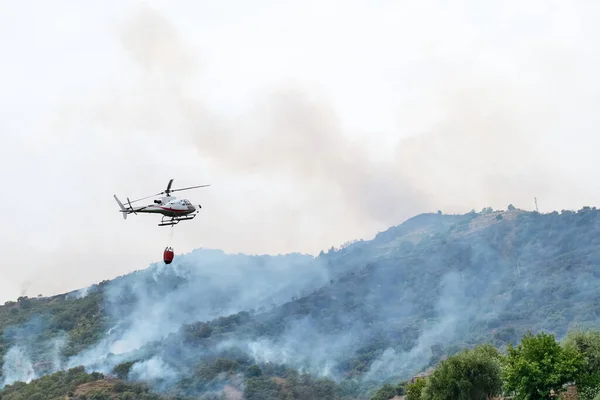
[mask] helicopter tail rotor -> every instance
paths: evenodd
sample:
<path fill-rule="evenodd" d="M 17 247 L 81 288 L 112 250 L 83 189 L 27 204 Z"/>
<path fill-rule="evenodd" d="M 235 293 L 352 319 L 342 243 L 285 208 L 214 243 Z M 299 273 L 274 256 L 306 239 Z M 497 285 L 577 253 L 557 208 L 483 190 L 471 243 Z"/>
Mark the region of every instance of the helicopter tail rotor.
<path fill-rule="evenodd" d="M 137 215 L 137 212 L 135 212 L 131 204 L 131 202 L 128 196 L 127 198 L 128 203 L 129 207 L 129 210 L 135 214 Z"/>

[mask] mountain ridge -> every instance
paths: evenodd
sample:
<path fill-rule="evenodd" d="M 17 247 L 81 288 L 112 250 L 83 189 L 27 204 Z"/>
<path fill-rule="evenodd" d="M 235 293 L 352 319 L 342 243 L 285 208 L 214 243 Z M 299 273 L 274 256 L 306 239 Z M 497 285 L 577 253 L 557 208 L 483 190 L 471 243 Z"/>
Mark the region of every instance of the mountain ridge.
<path fill-rule="evenodd" d="M 377 234 L 373 239 L 352 241 L 316 256 L 298 254 L 275 256 L 228 255 L 218 250 L 191 252 L 169 267 L 158 264 L 90 287 L 87 292 L 73 291 L 47 299 L 19 299 L 18 303 L 0 307 L 0 327 L 3 331 L 0 353 L 6 362 L 8 352 L 27 349 L 28 343 L 43 337 L 49 345 L 38 351 L 47 359 L 53 344 L 63 349 L 52 356 L 66 361 L 61 368 L 85 365 L 106 374 L 119 364 L 132 361 L 130 378 L 153 382 L 158 389 L 195 393 L 181 382 L 191 379 L 200 388 L 193 365 L 208 365 L 221 357 L 236 360 L 238 366 L 282 364 L 345 384 L 375 385 L 406 378 L 462 348 L 490 339 L 498 348 L 517 341 L 526 330 L 548 330 L 560 336 L 573 326 L 597 326 L 600 309 L 593 287 L 600 277 L 600 218 L 596 208 L 585 207 L 580 210 L 544 214 L 519 210 L 496 211 L 486 208 L 480 212 L 452 215 L 426 212 Z M 43 323 L 18 326 L 26 339 L 17 348 L 5 319 L 39 306 L 57 307 Z M 27 322 L 27 315 L 11 321 Z M 61 331 L 63 342 L 54 341 Z M 208 266 L 220 266 L 207 274 Z M 151 376 L 151 371 L 161 371 L 160 376 Z M 31 366 L 40 360 L 30 357 Z M 81 308 L 81 314 L 70 312 Z"/>

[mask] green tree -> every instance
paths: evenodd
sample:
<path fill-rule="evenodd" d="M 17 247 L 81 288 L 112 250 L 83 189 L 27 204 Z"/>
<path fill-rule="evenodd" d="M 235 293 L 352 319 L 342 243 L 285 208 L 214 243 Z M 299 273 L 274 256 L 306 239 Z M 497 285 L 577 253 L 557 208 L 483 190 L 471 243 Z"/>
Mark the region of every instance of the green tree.
<path fill-rule="evenodd" d="M 262 376 L 262 371 L 258 365 L 254 364 L 247 368 L 246 375 L 249 378 Z"/>
<path fill-rule="evenodd" d="M 369 399 L 372 400 L 388 400 L 396 396 L 396 389 L 393 385 L 389 384 L 384 384 L 375 394 L 374 396 Z"/>
<path fill-rule="evenodd" d="M 581 400 L 592 400 L 595 396 L 600 395 L 600 332 L 596 331 L 570 331 L 563 343 L 563 347 L 572 351 L 577 351 L 582 354 L 585 364 L 577 378 L 576 382 L 578 387 L 578 392 Z"/>
<path fill-rule="evenodd" d="M 412 383 L 408 383 L 406 386 L 406 400 L 419 400 L 423 399 L 422 394 L 424 388 L 426 384 L 427 380 L 426 378 L 421 378 Z"/>
<path fill-rule="evenodd" d="M 584 366 L 585 362 L 580 352 L 570 347 L 562 348 L 553 335 L 542 333 L 535 336 L 529 331 L 522 339 L 516 348 L 509 344 L 507 350 L 507 354 L 504 358 L 503 374 L 506 391 L 514 393 L 514 400 L 538 400 L 549 399 L 550 391 L 561 392 L 564 384 L 574 380 L 578 373 Z"/>
<path fill-rule="evenodd" d="M 136 361 L 129 361 L 116 365 L 113 369 L 113 371 L 118 378 L 121 379 L 126 379 L 129 373 L 131 368 Z"/>
<path fill-rule="evenodd" d="M 502 392 L 502 374 L 500 360 L 501 356 L 497 349 L 488 344 L 476 346 L 473 350 L 467 349 L 442 361 L 428 379 L 423 392 L 423 398 L 430 400 L 485 400 Z"/>
<path fill-rule="evenodd" d="M 111 400 L 111 398 L 110 394 L 103 390 L 96 390 L 92 392 L 88 394 L 88 396 L 90 400 Z"/>
<path fill-rule="evenodd" d="M 586 365 L 585 368 L 589 373 L 600 373 L 600 331 L 582 331 L 576 330 L 568 333 L 563 343 L 563 347 L 567 349 L 575 349 L 582 353 Z"/>
<path fill-rule="evenodd" d="M 246 380 L 246 385 L 244 391 L 244 398 L 248 400 L 278 399 L 281 390 L 280 386 L 272 379 L 268 377 L 260 376 L 262 377 L 256 377 L 250 378 Z"/>

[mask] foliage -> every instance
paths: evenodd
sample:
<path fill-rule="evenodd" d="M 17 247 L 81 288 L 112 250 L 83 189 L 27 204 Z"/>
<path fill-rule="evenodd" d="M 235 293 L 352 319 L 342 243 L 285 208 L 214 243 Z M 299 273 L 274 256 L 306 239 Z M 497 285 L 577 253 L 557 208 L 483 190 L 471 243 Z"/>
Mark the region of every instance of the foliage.
<path fill-rule="evenodd" d="M 450 357 L 440 363 L 428 378 L 423 394 L 426 399 L 437 400 L 486 400 L 491 397 L 499 395 L 502 390 L 502 383 L 500 360 L 500 353 L 488 344 L 477 346 L 473 349 L 466 349 L 461 352 Z"/>
<path fill-rule="evenodd" d="M 579 400 L 596 400 L 596 399 L 600 400 L 600 375 L 596 375 L 587 377 L 583 383 L 577 385 Z"/>
<path fill-rule="evenodd" d="M 509 344 L 507 353 L 504 359 L 504 372 L 505 390 L 514 393 L 515 400 L 529 400 L 548 399 L 551 390 L 557 393 L 563 390 L 563 385 L 575 380 L 579 373 L 585 366 L 584 358 L 580 352 L 570 347 L 563 348 L 555 339 L 554 335 L 543 333 L 534 336 L 529 331 L 522 339 L 516 348 Z"/>
<path fill-rule="evenodd" d="M 85 298 L 73 298 L 67 295 L 60 295 L 49 298 L 30 298 L 22 295 L 17 302 L 8 302 L 0 308 L 0 359 L 4 356 L 13 345 L 19 345 L 28 349 L 28 355 L 33 363 L 45 366 L 41 368 L 40 373 L 51 370 L 49 359 L 54 359 L 47 354 L 53 351 L 53 339 L 63 344 L 61 348 L 61 362 L 69 356 L 77 353 L 96 343 L 102 336 L 107 317 L 101 312 L 101 304 L 103 297 L 102 290 L 93 290 Z"/>
<path fill-rule="evenodd" d="M 406 382 L 401 382 L 394 386 L 394 385 L 388 383 L 382 386 L 369 400 L 388 400 L 396 396 L 400 396 L 405 395 L 405 390 Z"/>
<path fill-rule="evenodd" d="M 392 398 L 396 396 L 397 394 L 396 389 L 393 385 L 389 384 L 385 384 L 380 388 L 370 400 L 387 400 Z"/>
<path fill-rule="evenodd" d="M 284 397 L 282 387 L 276 383 L 276 381 L 269 377 L 254 377 L 247 380 L 246 386 L 244 392 L 244 398 L 248 400 L 268 400 L 272 399 L 275 400 Z"/>
<path fill-rule="evenodd" d="M 129 361 L 116 365 L 113 369 L 114 374 L 120 379 L 126 379 L 128 376 L 129 372 L 135 361 Z"/>
<path fill-rule="evenodd" d="M 145 385 L 137 383 L 133 384 L 124 382 L 120 380 L 106 380 L 103 374 L 96 372 L 90 374 L 86 373 L 83 367 L 78 367 L 46 375 L 29 383 L 19 382 L 4 387 L 0 392 L 0 400 L 62 400 L 66 399 L 81 400 L 101 400 L 105 399 L 116 400 L 142 399 L 147 400 L 166 400 L 166 397 L 152 393 Z"/>
<path fill-rule="evenodd" d="M 246 375 L 248 378 L 258 377 L 262 375 L 262 371 L 259 366 L 258 366 L 254 364 L 247 368 Z"/>
<path fill-rule="evenodd" d="M 596 395 L 600 394 L 600 331 L 582 330 L 576 330 L 568 333 L 563 343 L 564 347 L 571 350 L 580 352 L 583 356 L 585 364 L 578 376 L 576 381 L 578 388 L 578 392 L 581 400 L 592 400 Z"/>
<path fill-rule="evenodd" d="M 308 374 L 301 374 L 295 371 L 288 371 L 285 378 L 279 377 L 274 378 L 265 376 L 252 377 L 247 379 L 246 386 L 244 392 L 244 398 L 248 400 L 263 400 L 312 399 L 335 400 L 340 398 L 337 386 L 334 382 L 328 379 L 314 379 Z"/>
<path fill-rule="evenodd" d="M 566 389 L 569 384 L 576 384 L 580 400 L 600 400 L 600 377 L 597 364 L 600 346 L 600 331 L 586 331 L 576 330 L 568 333 L 562 345 L 551 334 L 541 333 L 535 336 L 529 332 L 522 337 L 520 343 L 515 347 L 509 344 L 505 355 L 489 344 L 478 345 L 471 349 L 465 349 L 440 362 L 431 374 L 425 378 L 419 378 L 413 383 L 406 385 L 402 382 L 395 387 L 389 383 L 382 386 L 370 400 L 387 400 L 399 394 L 396 390 L 401 387 L 406 389 L 407 400 L 486 399 L 502 395 L 502 388 L 514 396 L 514 400 L 550 399 L 549 393 L 553 389 L 557 393 Z"/>
<path fill-rule="evenodd" d="M 406 400 L 424 400 L 423 392 L 427 384 L 427 378 L 420 378 L 413 382 L 407 384 L 406 389 Z"/>
<path fill-rule="evenodd" d="M 550 399 L 550 391 L 553 390 L 557 393 L 566 389 L 569 384 L 576 384 L 580 400 L 600 400 L 600 377 L 597 364 L 600 346 L 600 331 L 586 331 L 576 330 L 568 333 L 562 345 L 551 334 L 541 333 L 535 336 L 529 332 L 522 337 L 516 348 L 509 344 L 505 355 L 489 344 L 478 345 L 472 349 L 466 349 L 439 363 L 427 378 L 418 378 L 415 383 L 410 383 L 406 386 L 407 400 L 486 399 L 501 395 L 503 387 L 516 400 Z M 370 400 L 387 400 L 395 396 L 393 386 L 386 383 Z"/>

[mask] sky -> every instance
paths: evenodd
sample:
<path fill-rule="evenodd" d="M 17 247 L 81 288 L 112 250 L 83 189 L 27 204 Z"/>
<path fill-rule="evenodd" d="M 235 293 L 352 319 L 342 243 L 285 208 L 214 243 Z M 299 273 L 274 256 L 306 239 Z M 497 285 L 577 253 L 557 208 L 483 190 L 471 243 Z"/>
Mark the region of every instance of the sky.
<path fill-rule="evenodd" d="M 590 1 L 501 1 L 281 0 L 199 2 L 190 0 L 80 2 L 75 0 L 0 2 L 0 176 L 4 189 L 4 217 L 0 230 L 3 261 L 0 265 L 0 303 L 24 295 L 63 293 L 142 268 L 160 260 L 164 247 L 171 244 L 178 255 L 200 247 L 252 254 L 299 252 L 313 254 L 353 239 L 370 237 L 421 212 L 461 213 L 489 206 L 503 210 L 510 204 L 532 211 L 535 196 L 542 212 L 596 205 L 600 197 L 597 162 L 600 55 L 598 51 L 600 5 Z M 202 207 L 198 216 L 173 228 L 157 226 L 160 216 L 132 215 L 124 221 L 112 196 L 139 198 L 163 191 L 172 177 L 174 188 L 209 183 L 210 187 L 179 193 Z"/>

